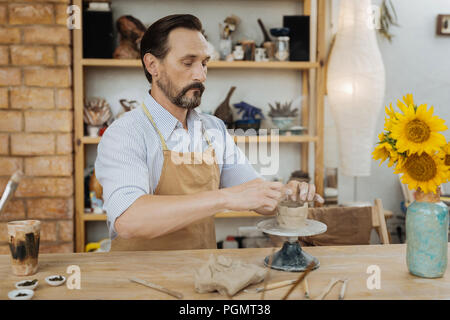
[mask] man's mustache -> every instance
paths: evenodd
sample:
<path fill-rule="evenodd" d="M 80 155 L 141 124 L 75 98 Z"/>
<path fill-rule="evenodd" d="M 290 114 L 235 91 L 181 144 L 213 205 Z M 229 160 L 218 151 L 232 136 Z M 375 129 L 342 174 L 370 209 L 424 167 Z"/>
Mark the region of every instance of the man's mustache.
<path fill-rule="evenodd" d="M 185 87 L 182 91 L 180 95 L 182 96 L 186 94 L 190 89 L 198 89 L 200 90 L 200 94 L 201 96 L 204 90 L 205 90 L 205 86 L 200 82 L 195 82 Z"/>

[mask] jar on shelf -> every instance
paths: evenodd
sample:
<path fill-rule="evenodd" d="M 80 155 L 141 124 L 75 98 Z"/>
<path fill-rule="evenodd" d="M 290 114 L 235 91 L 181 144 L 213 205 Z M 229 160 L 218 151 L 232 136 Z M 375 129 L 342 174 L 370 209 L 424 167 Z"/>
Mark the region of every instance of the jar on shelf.
<path fill-rule="evenodd" d="M 281 61 L 288 61 L 289 59 L 289 41 L 291 39 L 287 36 L 281 36 L 276 38 L 275 43 L 275 51 L 276 49 L 275 56 L 276 60 Z"/>

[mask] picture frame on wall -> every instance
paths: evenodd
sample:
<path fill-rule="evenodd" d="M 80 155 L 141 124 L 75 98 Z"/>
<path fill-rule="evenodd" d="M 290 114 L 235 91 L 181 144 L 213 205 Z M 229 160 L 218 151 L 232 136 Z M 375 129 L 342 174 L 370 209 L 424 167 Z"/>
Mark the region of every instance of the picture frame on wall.
<path fill-rule="evenodd" d="M 450 14 L 439 14 L 437 18 L 437 34 L 440 35 L 450 36 Z"/>

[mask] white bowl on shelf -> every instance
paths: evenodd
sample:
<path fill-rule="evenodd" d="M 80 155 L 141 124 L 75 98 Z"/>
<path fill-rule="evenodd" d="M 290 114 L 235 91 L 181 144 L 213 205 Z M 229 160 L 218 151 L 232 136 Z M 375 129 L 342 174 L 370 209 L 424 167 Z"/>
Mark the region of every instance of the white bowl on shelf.
<path fill-rule="evenodd" d="M 8 295 L 9 299 L 14 300 L 29 300 L 33 297 L 34 293 L 34 291 L 29 289 L 17 289 L 9 292 Z M 16 296 L 19 294 L 25 294 L 25 296 Z"/>

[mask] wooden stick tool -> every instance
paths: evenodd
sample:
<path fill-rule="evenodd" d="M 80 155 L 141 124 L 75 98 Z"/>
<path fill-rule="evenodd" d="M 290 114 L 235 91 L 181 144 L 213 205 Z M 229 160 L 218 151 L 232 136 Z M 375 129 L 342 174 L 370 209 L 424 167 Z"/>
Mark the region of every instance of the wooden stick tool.
<path fill-rule="evenodd" d="M 338 279 L 332 278 L 328 284 L 321 293 L 315 300 L 323 300 L 326 296 L 337 283 L 341 281 L 342 280 Z"/>
<path fill-rule="evenodd" d="M 138 283 L 156 290 L 163 292 L 172 296 L 176 298 L 181 299 L 183 298 L 183 294 L 163 287 L 159 285 L 134 277 L 133 277 L 129 279 L 130 281 Z"/>
<path fill-rule="evenodd" d="M 282 299 L 282 300 L 286 300 L 288 297 L 299 284 L 304 280 L 308 273 L 312 271 L 315 265 L 315 261 L 311 261 L 304 273 L 301 274 L 294 284 Z"/>
<path fill-rule="evenodd" d="M 259 287 L 252 290 L 253 289 L 245 289 L 244 292 L 249 293 L 258 293 L 264 291 L 266 291 L 283 287 L 293 284 L 298 280 L 295 279 L 293 280 L 288 280 L 267 284 L 266 287 Z"/>

